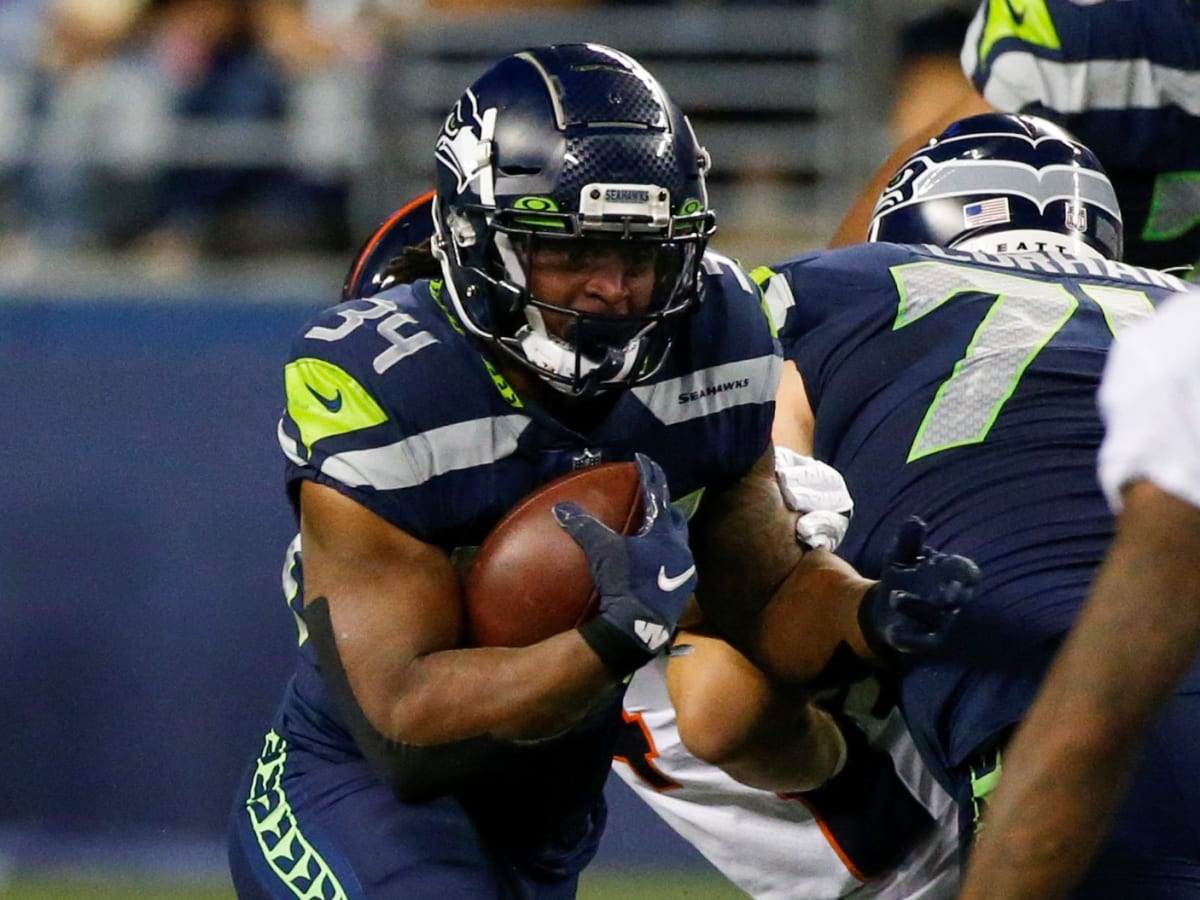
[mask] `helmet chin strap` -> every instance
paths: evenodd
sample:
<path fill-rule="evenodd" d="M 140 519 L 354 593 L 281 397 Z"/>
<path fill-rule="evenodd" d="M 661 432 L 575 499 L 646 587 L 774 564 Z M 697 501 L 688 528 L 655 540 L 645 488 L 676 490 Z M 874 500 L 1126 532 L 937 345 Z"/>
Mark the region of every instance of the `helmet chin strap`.
<path fill-rule="evenodd" d="M 540 310 L 534 307 L 526 307 L 524 311 L 528 324 L 518 331 L 515 337 L 529 363 L 536 369 L 556 377 L 544 380 L 562 393 L 574 394 L 581 393 L 577 388 L 578 382 L 595 375 L 601 383 L 619 381 L 628 376 L 638 357 L 640 336 L 619 348 L 611 347 L 604 360 L 596 360 L 582 353 L 573 345 L 550 334 L 547 330 Z M 578 380 L 575 372 L 578 364 Z M 569 379 L 565 383 L 559 379 Z"/>

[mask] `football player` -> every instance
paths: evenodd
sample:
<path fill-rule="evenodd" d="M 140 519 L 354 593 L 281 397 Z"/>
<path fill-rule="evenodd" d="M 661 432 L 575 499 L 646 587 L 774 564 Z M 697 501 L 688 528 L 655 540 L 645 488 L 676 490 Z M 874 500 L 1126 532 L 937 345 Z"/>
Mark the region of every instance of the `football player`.
<path fill-rule="evenodd" d="M 974 85 L 952 100 L 927 130 L 896 148 L 839 229 L 834 245 L 861 241 L 883 183 L 907 156 L 955 120 L 987 111 L 1026 112 L 1048 118 L 1066 128 L 1097 155 L 1113 183 L 1125 222 L 1124 260 L 1152 268 L 1192 268 L 1200 259 L 1200 104 L 1200 8 L 1188 0 L 1129 0 L 1087 3 L 1076 0 L 982 0 L 964 41 L 961 57 L 964 72 Z"/>
<path fill-rule="evenodd" d="M 791 674 L 806 679 L 881 664 L 880 657 L 937 637 L 970 595 L 978 575 L 968 560 L 928 551 L 912 533 L 882 562 L 880 582 L 864 579 L 827 551 L 806 552 L 791 538 L 794 522 L 775 481 L 770 426 L 782 363 L 756 287 L 733 262 L 705 250 L 715 223 L 704 185 L 708 159 L 682 113 L 640 63 L 595 43 L 532 48 L 504 58 L 471 85 L 448 115 L 438 139 L 431 256 L 409 253 L 398 265 L 418 277 L 324 311 L 301 330 L 284 371 L 287 405 L 278 430 L 299 527 L 285 581 L 301 629 L 297 670 L 234 803 L 229 844 L 233 879 L 241 897 L 570 897 L 604 830 L 603 789 L 620 726 L 622 681 L 669 645 L 642 635 L 672 631 L 700 574 L 714 598 L 736 589 L 740 605 L 761 606 L 775 593 L 795 604 L 823 603 L 805 639 L 783 633 Z M 613 460 L 637 460 L 647 516 L 637 535 L 616 536 L 576 507 L 560 506 L 559 519 L 589 559 L 600 598 L 599 612 L 579 627 L 525 648 L 463 647 L 461 598 L 453 551 L 477 545 L 499 518 L 530 491 L 572 468 Z M 697 506 L 690 530 L 682 511 Z"/>
<path fill-rule="evenodd" d="M 903 511 L 914 510 L 931 522 L 930 538 L 961 548 L 978 560 L 988 577 L 937 652 L 905 661 L 901 691 L 903 713 L 927 764 L 960 807 L 960 837 L 967 852 L 989 794 L 1001 776 L 1002 752 L 1085 597 L 1113 534 L 1112 519 L 1094 474 L 1103 430 L 1094 399 L 1112 336 L 1185 287 L 1175 276 L 1121 263 L 1122 223 L 1114 191 L 1094 154 L 1057 126 L 1033 117 L 985 113 L 956 123 L 900 166 L 874 209 L 869 244 L 803 256 L 773 268 L 765 289 L 787 356 L 802 374 L 805 394 L 779 409 L 813 432 L 816 456 L 843 472 L 857 507 L 839 552 L 866 572 Z M 1197 818 L 1191 774 L 1199 764 L 1200 672 L 1191 672 L 1151 735 L 1148 754 L 1078 897 L 1159 898 L 1185 896 L 1200 876 L 1200 856 L 1186 824 Z"/>

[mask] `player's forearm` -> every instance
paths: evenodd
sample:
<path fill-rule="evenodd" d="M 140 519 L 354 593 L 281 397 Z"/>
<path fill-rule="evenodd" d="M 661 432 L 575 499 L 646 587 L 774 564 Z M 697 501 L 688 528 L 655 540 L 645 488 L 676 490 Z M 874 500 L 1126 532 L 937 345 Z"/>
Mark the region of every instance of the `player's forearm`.
<path fill-rule="evenodd" d="M 831 552 L 814 550 L 806 553 L 775 592 L 762 614 L 758 631 L 754 636 L 752 659 L 772 677 L 786 683 L 806 684 L 832 673 L 831 666 L 874 660 L 858 625 L 858 610 L 866 591 L 875 583 L 860 576 L 852 567 Z"/>
<path fill-rule="evenodd" d="M 592 699 L 614 683 L 611 675 L 576 631 L 566 632 L 526 648 L 440 649 L 409 657 L 401 643 L 355 639 L 360 630 L 352 625 L 338 625 L 329 600 L 319 596 L 305 607 L 305 620 L 326 680 L 344 683 L 344 690 L 336 693 L 345 719 L 360 717 L 383 740 L 398 744 L 427 746 L 485 736 L 501 739 L 534 739 L 557 733 L 577 721 Z"/>
<path fill-rule="evenodd" d="M 1128 777 L 1132 756 L 1127 742 L 1120 742 L 1101 720 L 1089 720 L 1069 711 L 1070 706 L 1048 696 L 1039 716 L 1030 718 L 1004 756 L 1000 786 L 989 804 L 982 829 L 975 843 L 962 900 L 1051 900 L 1065 896 L 1084 870 L 1103 837 Z"/>
<path fill-rule="evenodd" d="M 382 729 L 391 739 L 420 744 L 435 744 L 486 734 L 500 740 L 528 740 L 544 738 L 561 732 L 577 722 L 599 695 L 614 685 L 614 679 L 576 630 L 571 630 L 526 648 L 476 648 L 442 651 L 414 660 L 397 682 L 397 691 Z"/>

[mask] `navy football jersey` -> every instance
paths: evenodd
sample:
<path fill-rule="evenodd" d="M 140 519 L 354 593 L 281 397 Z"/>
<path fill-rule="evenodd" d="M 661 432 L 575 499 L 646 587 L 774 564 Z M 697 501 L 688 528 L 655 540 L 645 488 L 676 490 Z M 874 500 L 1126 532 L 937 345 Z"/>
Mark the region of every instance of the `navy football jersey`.
<path fill-rule="evenodd" d="M 983 739 L 1020 718 L 1053 650 L 1072 620 L 1113 533 L 1110 513 L 1096 479 L 1096 455 L 1103 433 L 1094 398 L 1112 335 L 1184 285 L 1171 275 L 1106 261 L 1034 253 L 1007 257 L 913 246 L 869 244 L 805 256 L 776 267 L 766 285 L 766 301 L 778 324 L 785 355 L 801 369 L 815 416 L 815 455 L 842 471 L 857 505 L 840 553 L 867 576 L 877 576 L 888 543 L 900 523 L 913 513 L 927 520 L 931 545 L 975 558 L 984 573 L 980 594 L 965 607 L 944 652 L 906 674 L 903 691 L 910 726 L 941 766 L 955 765 Z"/>
<path fill-rule="evenodd" d="M 1019 3 L 983 2 L 968 32 L 962 53 L 963 69 L 983 96 L 998 110 L 1043 115 L 1063 125 L 1096 153 L 1114 184 L 1125 221 L 1125 258 L 1138 264 L 1162 268 L 1200 263 L 1200 66 L 1200 6 L 1188 0 L 1124 0 L 1120 2 L 1082 3 L 1077 0 L 1025 0 Z"/>
<path fill-rule="evenodd" d="M 279 425 L 279 441 L 288 461 L 287 478 L 294 500 L 299 481 L 313 480 L 333 487 L 407 533 L 448 550 L 478 545 L 499 518 L 536 487 L 575 468 L 648 454 L 664 468 L 674 502 L 695 501 L 704 489 L 729 485 L 743 476 L 767 449 L 782 359 L 757 287 L 731 260 L 708 254 L 702 303 L 681 327 L 665 366 L 648 382 L 622 392 L 606 417 L 587 434 L 576 433 L 517 395 L 440 298 L 440 282 L 419 281 L 329 309 L 307 325 L 295 341 L 285 371 L 287 406 Z M 561 840 L 560 818 L 594 806 L 606 778 L 620 721 L 620 696 L 616 696 L 567 736 L 509 753 L 504 778 L 465 785 L 459 797 L 497 844 Z M 328 695 L 301 622 L 300 660 L 281 717 L 290 735 L 353 750 L 353 742 Z M 302 608 L 302 547 L 292 545 L 285 583 L 297 619 Z"/>

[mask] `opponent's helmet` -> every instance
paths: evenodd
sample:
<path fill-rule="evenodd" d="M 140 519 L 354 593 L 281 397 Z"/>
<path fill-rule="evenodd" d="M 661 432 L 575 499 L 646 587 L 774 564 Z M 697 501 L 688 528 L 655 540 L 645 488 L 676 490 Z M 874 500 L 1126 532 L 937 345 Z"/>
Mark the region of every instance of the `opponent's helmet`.
<path fill-rule="evenodd" d="M 415 247 L 430 239 L 434 231 L 432 212 L 434 191 L 428 191 L 412 200 L 388 216 L 359 248 L 344 279 L 341 296 L 343 301 L 369 297 L 392 286 L 392 277 L 388 273 L 389 266 L 406 248 Z"/>
<path fill-rule="evenodd" d="M 1076 255 L 1099 255 L 1119 260 L 1122 253 L 1122 219 L 1115 192 L 1096 155 L 1059 126 L 1035 116 L 991 113 L 958 120 L 902 164 L 875 205 L 867 240 L 929 244 L 992 252 L 1055 249 Z"/>
<path fill-rule="evenodd" d="M 529 49 L 503 59 L 466 90 L 447 118 L 438 139 L 434 253 L 440 259 L 450 300 L 464 326 L 561 391 L 578 396 L 647 379 L 662 367 L 678 323 L 699 300 L 701 257 L 714 225 L 705 185 L 708 155 L 698 143 L 688 121 L 655 78 L 629 56 L 599 44 L 562 44 Z M 654 300 L 645 314 L 617 317 L 560 310 L 539 300 L 528 291 L 528 259 L 535 242 L 577 241 L 582 238 L 604 238 L 654 259 Z M 541 311 L 565 312 L 572 320 L 566 340 L 548 333 Z"/>

